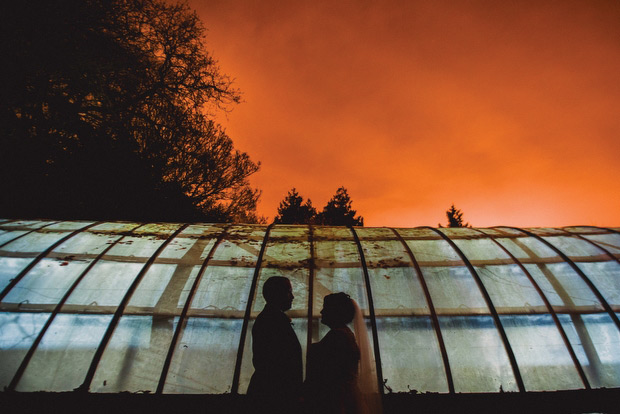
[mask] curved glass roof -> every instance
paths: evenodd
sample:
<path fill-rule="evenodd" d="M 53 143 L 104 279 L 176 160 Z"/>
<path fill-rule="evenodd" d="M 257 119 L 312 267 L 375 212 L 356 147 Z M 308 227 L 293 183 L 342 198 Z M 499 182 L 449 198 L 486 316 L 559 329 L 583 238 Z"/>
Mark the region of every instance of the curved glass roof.
<path fill-rule="evenodd" d="M 0 387 L 20 391 L 70 391 L 77 388 L 96 393 L 149 391 L 155 393 L 245 393 L 252 371 L 250 337 L 253 320 L 265 304 L 260 293 L 263 281 L 277 274 L 292 280 L 295 300 L 289 313 L 305 354 L 307 344 L 320 339 L 328 329 L 319 323 L 323 296 L 342 290 L 356 299 L 365 312 L 377 362 L 378 381 L 395 392 L 468 393 L 510 391 L 517 392 L 620 387 L 620 234 L 618 230 L 592 227 L 540 228 L 354 228 L 314 226 L 32 221 L 0 220 Z"/>

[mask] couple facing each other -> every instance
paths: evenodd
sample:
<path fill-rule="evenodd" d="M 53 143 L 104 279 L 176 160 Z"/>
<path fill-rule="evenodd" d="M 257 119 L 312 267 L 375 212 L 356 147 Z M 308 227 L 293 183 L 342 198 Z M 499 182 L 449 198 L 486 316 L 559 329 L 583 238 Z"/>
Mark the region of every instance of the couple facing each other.
<path fill-rule="evenodd" d="M 309 413 L 326 413 L 359 414 L 380 412 L 380 398 L 364 320 L 357 303 L 344 293 L 337 293 L 325 296 L 321 322 L 331 329 L 320 342 L 311 344 L 307 354 L 306 378 L 303 382 L 302 352 L 300 344 L 291 325 L 291 320 L 284 312 L 290 309 L 294 298 L 290 280 L 284 277 L 271 277 L 263 284 L 263 295 L 266 301 L 266 305 L 255 321 L 252 331 L 253 364 L 255 369 L 248 388 L 248 393 L 257 412 L 282 413 L 295 413 L 304 410 Z M 346 325 L 353 321 L 356 335 Z"/>

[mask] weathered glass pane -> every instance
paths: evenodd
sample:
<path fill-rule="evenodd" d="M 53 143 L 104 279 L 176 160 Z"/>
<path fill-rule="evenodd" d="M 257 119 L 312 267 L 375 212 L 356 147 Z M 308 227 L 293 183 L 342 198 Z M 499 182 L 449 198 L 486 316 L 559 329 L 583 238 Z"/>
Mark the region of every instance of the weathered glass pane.
<path fill-rule="evenodd" d="M 82 385 L 91 362 L 109 323 L 113 315 L 83 315 L 59 314 L 55 318 L 40 343 L 16 388 L 17 391 L 71 391 Z"/>
<path fill-rule="evenodd" d="M 438 317 L 447 352 L 456 392 L 487 392 L 514 391 L 518 390 L 512 369 L 504 346 L 491 316 L 458 316 L 454 317 Z"/>
<path fill-rule="evenodd" d="M 579 389 L 584 387 L 576 368 L 565 344 L 550 314 L 542 315 L 501 315 L 500 318 L 507 335 L 518 365 L 525 387 L 527 391 L 542 391 L 568 389 Z"/>
<path fill-rule="evenodd" d="M 570 341 L 592 387 L 597 388 L 605 387 L 612 388 L 620 386 L 620 334 L 609 314 L 599 314 L 571 315 L 558 315 Z"/>
<path fill-rule="evenodd" d="M 0 368 L 0 389 L 9 385 L 26 354 L 49 317 L 51 313 L 12 313 L 0 312 Z"/>
<path fill-rule="evenodd" d="M 458 265 L 463 263 L 460 257 L 447 241 L 442 239 L 438 240 L 407 240 L 406 242 L 411 250 L 415 258 L 421 266 L 431 266 L 454 265 Z"/>
<path fill-rule="evenodd" d="M 423 392 L 449 392 L 442 358 L 436 334 L 429 317 L 385 317 L 377 319 L 377 327 L 380 347 L 383 376 L 387 380 L 386 384 L 395 392 L 408 392 L 412 390 L 417 390 Z"/>
<path fill-rule="evenodd" d="M 3 300 L 3 303 L 21 303 L 25 309 L 37 309 L 37 305 L 44 304 L 57 304 L 74 282 L 90 263 L 90 260 L 80 260 L 64 261 L 53 259 L 43 259 L 28 272 L 11 290 Z"/>
<path fill-rule="evenodd" d="M 41 253 L 58 241 L 69 234 L 70 232 L 61 232 L 36 232 L 32 233 L 13 241 L 2 247 L 2 250 L 8 252 L 33 253 Z"/>
<path fill-rule="evenodd" d="M 190 311 L 198 314 L 201 310 L 212 314 L 221 317 L 229 316 L 232 311 L 237 317 L 242 318 L 247 307 L 248 298 L 254 272 L 254 268 L 236 267 L 214 267 L 208 266 L 199 284 L 192 301 Z M 261 292 L 257 290 L 257 295 L 262 296 Z"/>
<path fill-rule="evenodd" d="M 32 262 L 33 258 L 22 258 L 0 257 L 0 291 L 4 290 L 15 277 L 25 268 Z"/>
<path fill-rule="evenodd" d="M 607 257 L 604 252 L 593 244 L 579 238 L 570 236 L 555 236 L 551 237 L 542 237 L 571 259 L 602 256 Z"/>
<path fill-rule="evenodd" d="M 607 302 L 616 310 L 620 310 L 620 263 L 613 261 L 606 261 L 604 262 L 578 262 L 577 265 L 595 286 Z"/>
<path fill-rule="evenodd" d="M 146 316 L 129 315 L 121 317 L 104 352 L 90 387 L 90 392 L 116 392 L 127 391 L 131 392 L 146 391 L 155 392 L 178 319 L 174 317 Z"/>
<path fill-rule="evenodd" d="M 474 264 L 480 261 L 487 261 L 496 262 L 502 260 L 506 261 L 510 259 L 509 255 L 504 252 L 499 246 L 489 239 L 475 239 L 469 240 L 461 239 L 457 239 L 453 241 L 467 258 L 469 260 Z"/>
<path fill-rule="evenodd" d="M 610 233 L 611 234 L 595 235 L 584 235 L 584 237 L 596 243 L 611 253 L 616 255 L 620 255 L 620 234 Z"/>
<path fill-rule="evenodd" d="M 7 243 L 24 234 L 28 232 L 25 230 L 16 230 L 10 231 L 0 230 L 0 245 Z"/>
<path fill-rule="evenodd" d="M 161 264 L 155 263 L 151 265 L 133 293 L 128 305 L 136 311 L 145 312 L 145 311 L 158 313 L 162 311 L 161 306 L 157 306 L 165 293 L 173 296 L 180 293 L 180 288 L 177 292 L 172 291 L 174 286 L 182 288 L 184 284 L 175 285 L 172 279 L 186 279 L 192 269 L 192 266 L 179 266 L 171 264 Z M 176 306 L 166 311 L 174 311 Z M 176 305 L 176 299 L 173 303 Z"/>
<path fill-rule="evenodd" d="M 82 232 L 75 235 L 56 247 L 53 252 L 58 255 L 62 254 L 73 255 L 95 255 L 99 254 L 122 236 L 118 235 L 86 232 Z M 67 259 L 71 259 L 70 255 Z"/>
<path fill-rule="evenodd" d="M 482 281 L 497 311 L 503 313 L 547 312 L 548 311 L 542 299 L 535 288 L 525 274 L 517 264 L 503 265 L 474 266 L 475 270 Z"/>
<path fill-rule="evenodd" d="M 549 247 L 540 241 L 529 237 L 520 237 L 516 238 L 497 238 L 496 240 L 500 243 L 514 256 L 518 259 L 525 262 L 539 262 L 541 258 L 558 258 L 558 255 Z"/>
<path fill-rule="evenodd" d="M 525 264 L 526 268 L 545 294 L 547 298 L 557 312 L 570 311 L 590 311 L 603 310 L 602 306 L 594 294 L 580 276 L 572 269 L 568 263 L 552 263 L 548 264 Z"/>
<path fill-rule="evenodd" d="M 435 309 L 438 314 L 488 314 L 489 311 L 485 301 L 474 279 L 468 269 L 464 266 L 453 266 L 449 267 L 422 267 L 421 269 L 430 293 Z"/>
<path fill-rule="evenodd" d="M 394 267 L 390 268 L 385 268 L 369 269 L 369 276 L 375 311 L 375 314 L 379 316 L 400 315 L 429 315 L 430 311 L 418 275 L 413 267 Z"/>

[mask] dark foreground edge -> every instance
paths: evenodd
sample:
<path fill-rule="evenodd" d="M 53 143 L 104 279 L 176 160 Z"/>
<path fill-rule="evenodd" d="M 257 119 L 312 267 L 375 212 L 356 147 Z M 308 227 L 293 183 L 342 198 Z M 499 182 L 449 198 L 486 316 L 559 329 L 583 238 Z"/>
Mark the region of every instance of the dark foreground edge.
<path fill-rule="evenodd" d="M 419 394 L 397 393 L 384 395 L 384 414 L 419 413 L 591 413 L 620 413 L 620 389 L 596 389 L 591 390 L 517 393 L 471 394 Z M 53 393 L 47 392 L 22 393 L 18 392 L 0 392 L 0 405 L 6 413 L 61 413 L 65 414 L 80 413 L 97 414 L 152 413 L 253 413 L 251 401 L 245 395 L 163 395 L 122 393 L 112 394 L 95 394 L 80 392 Z"/>

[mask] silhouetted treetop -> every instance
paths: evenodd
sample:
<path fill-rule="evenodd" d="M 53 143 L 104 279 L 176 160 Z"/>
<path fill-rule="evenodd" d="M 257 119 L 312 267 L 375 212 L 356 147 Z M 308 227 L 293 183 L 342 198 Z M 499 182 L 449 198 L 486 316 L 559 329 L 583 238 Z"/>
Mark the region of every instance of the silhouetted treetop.
<path fill-rule="evenodd" d="M 317 213 L 316 209 L 312 205 L 310 198 L 304 203 L 302 198 L 294 187 L 281 202 L 278 208 L 278 214 L 273 221 L 278 224 L 309 224 L 313 222 Z"/>
<path fill-rule="evenodd" d="M 446 215 L 448 220 L 448 227 L 469 227 L 469 223 L 463 223 L 463 214 L 460 209 L 455 208 L 453 203 L 450 208 L 446 211 Z"/>
<path fill-rule="evenodd" d="M 160 0 L 31 0 L 22 2 L 1 2 L 2 38 L 0 47 L 3 58 L 0 101 L 1 146 L 0 169 L 3 179 L 0 186 L 5 202 L 0 202 L 2 214 L 70 217 L 187 220 L 198 219 L 221 220 L 252 220 L 260 193 L 249 185 L 247 178 L 260 168 L 246 154 L 235 150 L 232 141 L 221 127 L 210 118 L 216 112 L 240 101 L 240 94 L 207 51 L 204 42 L 204 29 L 196 14 L 184 3 L 173 4 Z"/>
<path fill-rule="evenodd" d="M 317 215 L 316 222 L 325 225 L 354 226 L 363 226 L 363 217 L 359 216 L 355 217 L 357 211 L 352 209 L 352 202 L 345 187 L 340 187 L 332 198 L 328 202 L 321 212 Z"/>

